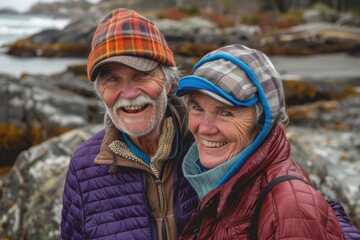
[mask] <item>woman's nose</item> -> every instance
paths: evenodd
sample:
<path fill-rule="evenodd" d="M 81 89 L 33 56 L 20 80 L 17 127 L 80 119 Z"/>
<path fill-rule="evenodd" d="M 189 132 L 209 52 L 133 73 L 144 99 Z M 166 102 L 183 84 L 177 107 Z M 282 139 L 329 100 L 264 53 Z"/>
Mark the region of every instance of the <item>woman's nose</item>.
<path fill-rule="evenodd" d="M 205 118 L 200 122 L 199 127 L 199 133 L 202 134 L 216 134 L 218 132 L 218 128 L 216 126 L 213 119 Z"/>

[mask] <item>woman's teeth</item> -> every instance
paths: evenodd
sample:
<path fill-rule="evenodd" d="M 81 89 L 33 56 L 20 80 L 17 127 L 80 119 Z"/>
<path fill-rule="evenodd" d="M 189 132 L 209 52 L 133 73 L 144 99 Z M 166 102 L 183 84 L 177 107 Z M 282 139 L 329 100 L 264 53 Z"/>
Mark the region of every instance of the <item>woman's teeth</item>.
<path fill-rule="evenodd" d="M 202 144 L 207 147 L 212 148 L 216 148 L 224 146 L 224 145 L 228 143 L 226 142 L 212 142 L 202 139 Z"/>

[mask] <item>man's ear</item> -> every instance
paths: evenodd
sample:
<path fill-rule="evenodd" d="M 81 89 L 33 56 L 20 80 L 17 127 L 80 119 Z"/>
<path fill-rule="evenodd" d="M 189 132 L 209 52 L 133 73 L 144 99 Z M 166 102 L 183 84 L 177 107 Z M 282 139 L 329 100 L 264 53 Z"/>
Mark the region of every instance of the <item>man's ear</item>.
<path fill-rule="evenodd" d="M 170 80 L 166 82 L 166 90 L 167 94 L 169 94 L 172 86 L 172 80 Z"/>

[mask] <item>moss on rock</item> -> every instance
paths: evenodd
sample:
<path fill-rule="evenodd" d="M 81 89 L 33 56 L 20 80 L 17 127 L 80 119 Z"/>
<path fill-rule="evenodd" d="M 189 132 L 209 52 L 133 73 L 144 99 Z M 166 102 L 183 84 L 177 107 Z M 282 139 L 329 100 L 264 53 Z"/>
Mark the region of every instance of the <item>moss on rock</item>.
<path fill-rule="evenodd" d="M 8 46 L 7 54 L 20 57 L 40 57 L 38 56 L 45 57 L 87 57 L 90 51 L 90 46 L 87 44 L 72 44 L 60 43 L 40 44 L 36 44 L 29 38 L 25 39 L 22 39 Z"/>
<path fill-rule="evenodd" d="M 285 96 L 286 101 L 289 106 L 305 104 L 323 100 L 337 100 L 356 95 L 356 89 L 352 86 L 344 84 L 332 83 L 333 82 L 314 81 L 310 82 L 310 81 L 287 80 L 283 82 L 284 86 Z"/>

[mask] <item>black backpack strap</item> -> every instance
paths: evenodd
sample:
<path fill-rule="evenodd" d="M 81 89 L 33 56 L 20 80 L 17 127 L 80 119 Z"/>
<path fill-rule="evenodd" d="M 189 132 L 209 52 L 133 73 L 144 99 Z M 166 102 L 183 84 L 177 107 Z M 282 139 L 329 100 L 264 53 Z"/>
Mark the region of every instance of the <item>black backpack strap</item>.
<path fill-rule="evenodd" d="M 286 176 L 281 176 L 274 179 L 262 190 L 258 199 L 256 203 L 254 214 L 252 216 L 250 224 L 250 231 L 249 229 L 250 235 L 250 240 L 257 240 L 258 230 L 258 223 L 261 207 L 264 201 L 267 194 L 279 183 L 285 181 L 294 179 L 296 180 L 300 180 L 306 183 L 308 183 L 303 179 L 295 176 L 289 175 L 284 175 Z"/>

